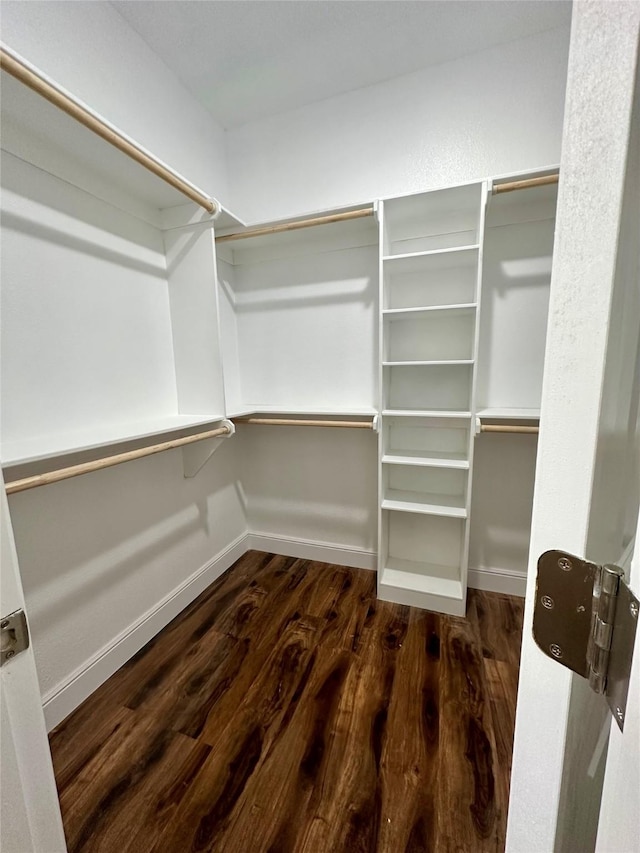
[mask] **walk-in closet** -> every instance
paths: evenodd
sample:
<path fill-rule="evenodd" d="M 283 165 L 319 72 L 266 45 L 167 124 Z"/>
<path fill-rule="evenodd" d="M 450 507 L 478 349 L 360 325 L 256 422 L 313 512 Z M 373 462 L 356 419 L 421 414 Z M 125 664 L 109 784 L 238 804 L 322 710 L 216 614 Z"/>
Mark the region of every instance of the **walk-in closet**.
<path fill-rule="evenodd" d="M 572 6 L 569 2 L 282 3 L 4 2 L 1 46 L 2 140 L 1 422 L 3 590 L 3 754 L 3 815 L 7 853 L 86 851 L 334 852 L 505 851 L 521 644 L 535 561 L 530 552 L 540 433 L 556 238 L 564 175 L 562 137 Z M 320 80 L 320 57 L 332 59 Z"/>

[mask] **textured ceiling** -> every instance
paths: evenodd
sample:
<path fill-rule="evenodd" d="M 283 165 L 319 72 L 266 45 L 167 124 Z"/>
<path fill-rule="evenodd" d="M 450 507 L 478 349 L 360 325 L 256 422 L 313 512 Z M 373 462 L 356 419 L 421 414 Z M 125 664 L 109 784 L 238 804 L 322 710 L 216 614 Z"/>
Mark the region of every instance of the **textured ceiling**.
<path fill-rule="evenodd" d="M 572 6 L 568 0 L 359 0 L 153 0 L 111 0 L 116 9 L 224 127 L 228 128 L 379 82 L 502 43 L 569 24 Z"/>

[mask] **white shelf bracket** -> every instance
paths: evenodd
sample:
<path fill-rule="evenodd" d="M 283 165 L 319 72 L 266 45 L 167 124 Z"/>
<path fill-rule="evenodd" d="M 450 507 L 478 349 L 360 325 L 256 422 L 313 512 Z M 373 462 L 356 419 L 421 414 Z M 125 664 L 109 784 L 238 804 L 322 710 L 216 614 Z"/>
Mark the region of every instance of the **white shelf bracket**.
<path fill-rule="evenodd" d="M 474 420 L 475 420 L 475 434 L 476 436 L 480 434 L 481 432 L 481 427 L 482 425 L 480 417 L 476 416 Z"/>
<path fill-rule="evenodd" d="M 380 431 L 380 417 L 377 413 L 373 416 L 372 423 L 372 429 L 377 433 L 381 432 Z"/>
<path fill-rule="evenodd" d="M 235 424 L 226 418 L 219 423 L 219 427 L 226 426 L 230 431 L 228 435 L 203 440 L 186 446 L 182 448 L 184 478 L 193 478 L 202 468 L 208 461 L 222 443 L 235 433 Z"/>

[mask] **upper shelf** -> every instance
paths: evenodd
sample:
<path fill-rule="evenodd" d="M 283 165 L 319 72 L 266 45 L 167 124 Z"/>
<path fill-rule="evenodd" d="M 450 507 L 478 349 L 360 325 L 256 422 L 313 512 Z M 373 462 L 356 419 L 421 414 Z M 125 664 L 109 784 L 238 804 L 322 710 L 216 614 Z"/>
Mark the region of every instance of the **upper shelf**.
<path fill-rule="evenodd" d="M 279 415 L 289 417 L 325 416 L 330 417 L 368 417 L 377 415 L 377 409 L 368 407 L 337 408 L 319 407 L 299 407 L 294 409 L 290 408 L 257 404 L 248 404 L 228 414 L 228 418 L 267 415 Z"/>
<path fill-rule="evenodd" d="M 425 269 L 443 269 L 455 266 L 474 265 L 477 261 L 477 251 L 480 245 L 474 242 L 449 248 L 440 248 L 422 251 L 384 255 L 383 260 L 395 272 L 409 273 L 421 271 Z M 468 254 L 475 251 L 476 255 Z"/>
<path fill-rule="evenodd" d="M 558 183 L 529 187 L 510 192 L 494 194 L 489 193 L 486 218 L 486 226 L 489 228 L 554 218 L 556 209 L 558 192 Z M 542 171 L 520 176 L 523 180 L 557 174 L 558 168 L 551 168 Z M 503 179 L 493 181 L 495 187 L 510 182 Z"/>
<path fill-rule="evenodd" d="M 439 419 L 471 419 L 472 416 L 470 411 L 458 410 L 430 409 L 432 410 L 420 409 L 396 409 L 390 408 L 383 410 L 382 415 L 386 417 L 401 417 Z"/>
<path fill-rule="evenodd" d="M 95 449 L 128 441 L 133 441 L 173 431 L 186 429 L 222 420 L 224 416 L 211 414 L 207 415 L 182 415 L 176 414 L 151 419 L 80 430 L 41 436 L 28 439 L 3 442 L 0 448 L 0 457 L 3 468 Z"/>
<path fill-rule="evenodd" d="M 407 367 L 411 366 L 416 367 L 443 366 L 468 365 L 474 364 L 474 359 L 449 359 L 445 360 L 405 360 L 383 361 L 382 364 L 383 367 Z"/>
<path fill-rule="evenodd" d="M 432 312 L 446 312 L 447 316 L 460 315 L 465 315 L 473 313 L 477 307 L 477 303 L 460 303 L 458 304 L 435 305 L 411 308 L 403 308 L 383 309 L 382 314 L 389 320 L 419 319 L 421 317 L 430 316 L 434 316 Z"/>
<path fill-rule="evenodd" d="M 479 238 L 480 209 L 483 187 L 482 182 L 384 200 L 384 255 L 389 256 L 410 254 L 461 247 L 477 243 Z"/>
<path fill-rule="evenodd" d="M 3 130 L 2 149 L 103 199 L 158 225 L 158 210 L 190 203 L 185 195 L 102 138 L 4 70 L 1 77 L 2 95 L 2 124 Z M 66 94 L 86 112 L 147 155 L 201 195 L 206 194 L 72 95 L 66 92 L 34 68 L 36 76 Z M 210 217 L 203 209 L 203 216 Z"/>
<path fill-rule="evenodd" d="M 539 421 L 540 417 L 540 408 L 518 408 L 496 407 L 477 410 L 476 414 L 480 419 L 511 420 L 528 420 Z"/>

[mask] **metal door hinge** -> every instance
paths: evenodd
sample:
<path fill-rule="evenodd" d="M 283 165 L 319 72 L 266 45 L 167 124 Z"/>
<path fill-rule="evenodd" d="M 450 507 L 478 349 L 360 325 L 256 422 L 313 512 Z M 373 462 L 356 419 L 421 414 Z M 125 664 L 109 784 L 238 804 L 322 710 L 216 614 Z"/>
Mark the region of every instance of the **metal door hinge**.
<path fill-rule="evenodd" d="M 0 621 L 1 654 L 0 659 L 0 665 L 4 665 L 8 661 L 29 647 L 29 633 L 26 618 L 23 610 L 18 610 L 4 617 Z"/>
<path fill-rule="evenodd" d="M 605 696 L 619 727 L 623 729 L 639 609 L 639 602 L 625 583 L 623 570 L 613 565 L 600 566 L 563 552 L 554 550 L 544 553 L 539 559 L 533 625 L 533 633 L 536 643 L 545 654 L 587 679 L 593 690 Z"/>

